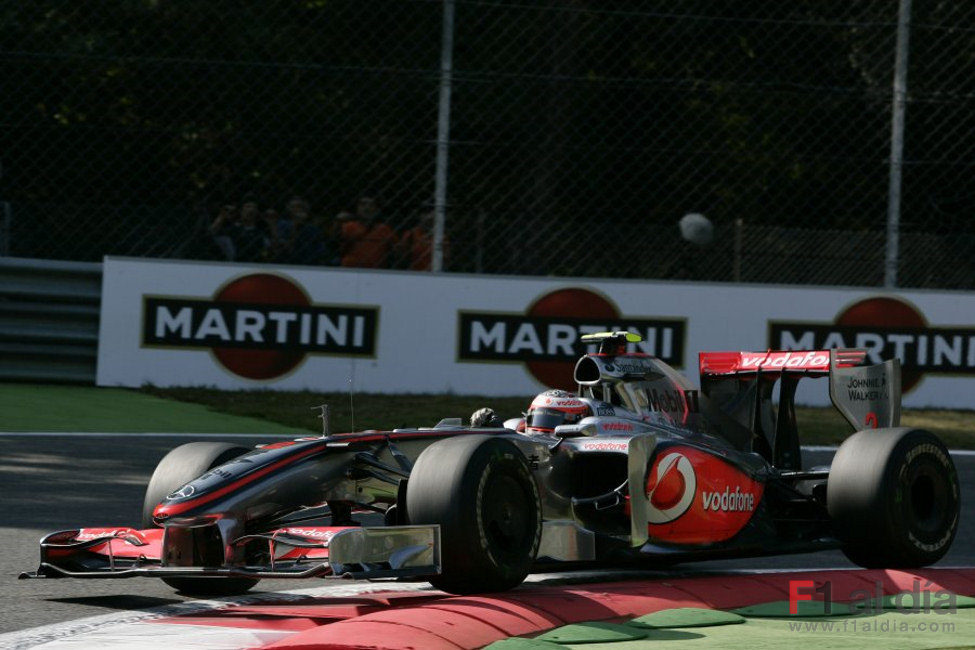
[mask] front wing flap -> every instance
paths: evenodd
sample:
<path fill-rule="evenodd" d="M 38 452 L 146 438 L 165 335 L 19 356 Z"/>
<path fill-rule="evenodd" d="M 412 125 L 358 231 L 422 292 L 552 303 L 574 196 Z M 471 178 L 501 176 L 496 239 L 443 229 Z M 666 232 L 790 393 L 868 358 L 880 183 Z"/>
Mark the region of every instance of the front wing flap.
<path fill-rule="evenodd" d="M 244 535 L 231 541 L 232 548 L 252 551 L 259 547 L 266 561 L 256 565 L 246 563 L 211 566 L 166 566 L 166 529 L 96 528 L 60 531 L 45 536 L 40 543 L 41 562 L 37 571 L 21 573 L 19 578 L 123 578 L 140 576 L 159 577 L 208 577 L 299 578 L 320 577 L 369 578 L 435 575 L 440 573 L 440 530 L 438 525 L 379 527 L 291 527 Z"/>

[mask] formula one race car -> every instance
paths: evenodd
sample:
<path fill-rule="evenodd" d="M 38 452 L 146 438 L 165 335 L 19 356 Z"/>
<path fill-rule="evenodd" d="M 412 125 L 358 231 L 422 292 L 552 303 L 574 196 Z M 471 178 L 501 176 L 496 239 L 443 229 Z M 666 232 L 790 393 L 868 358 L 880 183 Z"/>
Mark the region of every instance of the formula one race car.
<path fill-rule="evenodd" d="M 204 595 L 241 593 L 263 578 L 328 577 L 421 577 L 453 593 L 503 590 L 517 585 L 540 563 L 663 565 L 686 560 L 778 554 L 840 547 L 853 562 L 865 567 L 918 567 L 935 562 L 948 551 L 959 524 L 959 488 L 956 470 L 944 444 L 927 431 L 900 427 L 900 370 L 896 360 L 867 366 L 863 350 L 701 353 L 699 390 L 657 358 L 625 351 L 636 335 L 614 331 L 584 338 L 600 352 L 584 355 L 575 366 L 576 394 L 554 391 L 538 396 L 524 421 L 473 427 L 448 419 L 434 427 L 328 435 L 312 438 L 268 444 L 253 450 L 220 443 L 196 442 L 177 447 L 160 462 L 147 488 L 142 528 L 90 528 L 53 533 L 41 540 L 41 565 L 29 578 L 115 578 L 153 575 L 185 593 Z M 831 467 L 802 467 L 794 404 L 799 379 L 828 376 L 832 402 L 857 431 L 840 446 Z M 385 525 L 360 526 L 352 519 L 366 511 Z"/>

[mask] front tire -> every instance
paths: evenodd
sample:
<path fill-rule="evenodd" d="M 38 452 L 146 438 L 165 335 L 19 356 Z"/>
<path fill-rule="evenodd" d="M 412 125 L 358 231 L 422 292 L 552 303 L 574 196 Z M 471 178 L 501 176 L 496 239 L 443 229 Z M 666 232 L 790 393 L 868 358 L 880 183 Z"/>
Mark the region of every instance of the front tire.
<path fill-rule="evenodd" d="M 837 533 L 844 543 L 843 551 L 851 561 L 865 568 L 916 568 L 932 564 L 942 558 L 950 547 L 958 528 L 960 501 L 957 471 L 943 443 L 929 431 L 907 428 L 859 431 L 844 442 L 834 457 L 827 485 L 827 505 Z"/>
<path fill-rule="evenodd" d="M 210 470 L 251 451 L 245 447 L 228 443 L 208 442 L 193 442 L 174 448 L 159 462 L 148 484 L 144 501 L 142 522 L 143 528 L 158 528 L 152 517 L 153 510 L 166 496 Z M 258 583 L 259 579 L 214 577 L 196 578 L 173 577 L 161 578 L 163 582 L 184 594 L 201 597 L 214 597 L 238 595 L 246 592 Z"/>
<path fill-rule="evenodd" d="M 463 435 L 434 443 L 419 456 L 409 477 L 406 501 L 409 521 L 414 524 L 440 524 L 442 574 L 431 578 L 431 583 L 439 589 L 456 594 L 501 591 L 519 585 L 528 574 L 537 554 L 542 531 L 542 517 L 539 493 L 527 461 L 519 449 L 510 441 L 495 436 Z"/>

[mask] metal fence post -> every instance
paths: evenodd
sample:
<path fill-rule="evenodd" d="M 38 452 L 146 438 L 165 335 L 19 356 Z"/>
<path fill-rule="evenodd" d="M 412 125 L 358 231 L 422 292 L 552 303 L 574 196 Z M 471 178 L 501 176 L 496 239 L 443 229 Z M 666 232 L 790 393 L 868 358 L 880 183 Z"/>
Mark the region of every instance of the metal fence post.
<path fill-rule="evenodd" d="M 890 168 L 888 203 L 884 286 L 888 288 L 896 288 L 898 281 L 900 212 L 905 123 L 911 6 L 911 0 L 900 0 L 899 8 L 892 104 L 892 125 L 889 170 Z"/>
<path fill-rule="evenodd" d="M 12 210 L 9 202 L 5 201 L 0 201 L 0 256 L 9 256 L 10 252 L 10 236 L 12 217 Z M 3 169 L 2 160 L 0 160 L 0 182 L 3 178 Z"/>
<path fill-rule="evenodd" d="M 743 219 L 739 217 L 735 219 L 734 224 L 733 253 L 733 281 L 737 283 L 741 282 L 743 243 Z"/>
<path fill-rule="evenodd" d="M 432 272 L 439 272 L 443 271 L 445 221 L 447 194 L 451 90 L 455 0 L 443 0 L 443 23 L 439 107 L 438 115 L 434 205 L 435 215 L 433 241 Z"/>

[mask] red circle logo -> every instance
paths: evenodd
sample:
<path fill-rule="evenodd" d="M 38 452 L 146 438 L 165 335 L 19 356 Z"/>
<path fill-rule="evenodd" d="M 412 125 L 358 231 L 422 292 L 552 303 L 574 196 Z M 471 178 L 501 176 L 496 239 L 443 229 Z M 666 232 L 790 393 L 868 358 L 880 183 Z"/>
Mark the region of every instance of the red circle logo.
<path fill-rule="evenodd" d="M 913 305 L 894 297 L 873 297 L 854 303 L 837 315 L 836 325 L 862 328 L 889 329 L 926 329 L 928 325 L 924 317 Z M 902 391 L 907 392 L 917 385 L 924 374 L 919 371 L 903 370 L 902 375 Z"/>
<path fill-rule="evenodd" d="M 597 323 L 601 320 L 617 320 L 620 312 L 607 298 L 588 290 L 579 288 L 569 288 L 554 291 L 541 297 L 530 306 L 527 313 L 530 318 L 593 318 Z M 573 372 L 577 359 L 573 358 L 565 361 L 530 361 L 526 364 L 529 371 L 539 382 L 550 387 L 573 391 L 575 387 Z"/>
<path fill-rule="evenodd" d="M 278 305 L 306 307 L 312 303 L 299 286 L 284 277 L 263 273 L 239 277 L 226 285 L 214 296 L 214 302 L 262 305 Z M 253 349 L 230 347 L 214 347 L 213 352 L 220 364 L 229 371 L 244 378 L 256 380 L 265 380 L 278 377 L 291 371 L 301 363 L 305 356 L 304 351 L 298 351 L 271 349 Z"/>
<path fill-rule="evenodd" d="M 672 452 L 657 459 L 652 468 L 647 481 L 646 492 L 650 507 L 649 512 L 649 524 L 662 524 L 675 520 L 686 512 L 691 506 L 697 490 L 696 476 L 691 462 L 682 453 Z"/>

